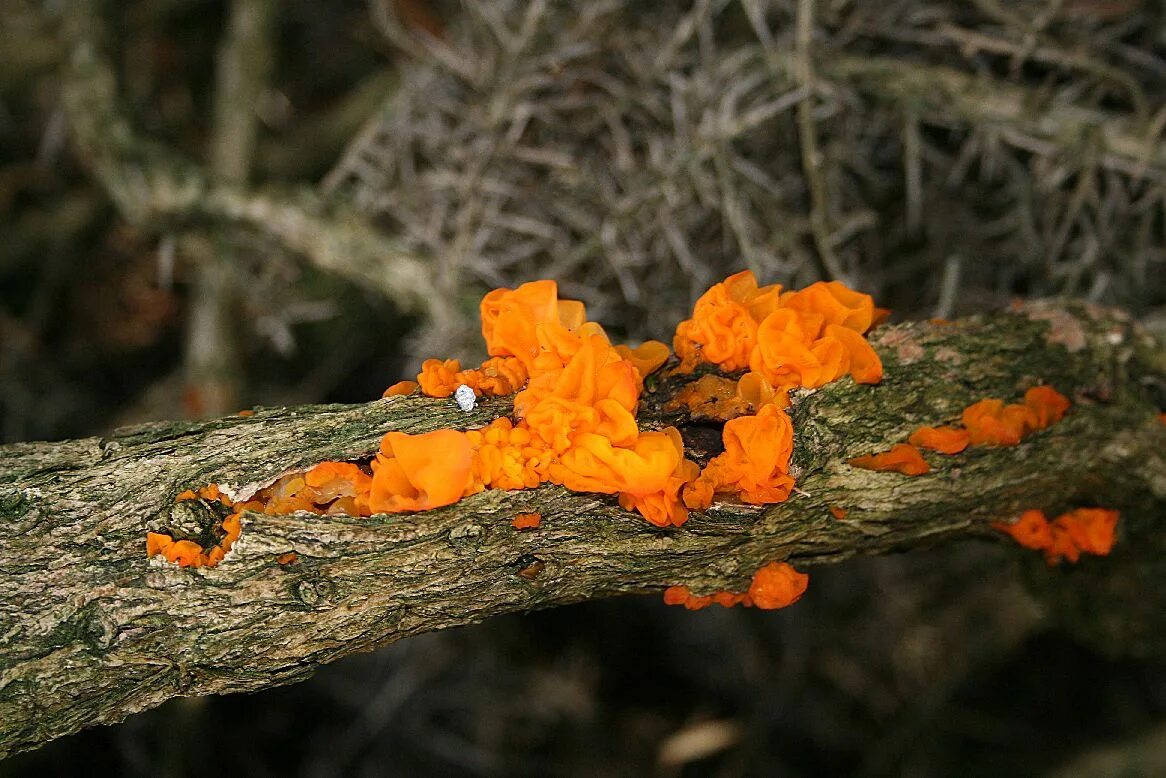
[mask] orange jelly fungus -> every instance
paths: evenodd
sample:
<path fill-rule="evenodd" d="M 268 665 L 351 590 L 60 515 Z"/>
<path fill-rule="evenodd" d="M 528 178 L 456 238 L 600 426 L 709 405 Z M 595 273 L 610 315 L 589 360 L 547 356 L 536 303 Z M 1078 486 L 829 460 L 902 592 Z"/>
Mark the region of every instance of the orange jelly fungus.
<path fill-rule="evenodd" d="M 890 450 L 878 454 L 859 457 L 849 460 L 849 464 L 855 467 L 878 471 L 891 471 L 910 476 L 922 475 L 930 471 L 930 466 L 923 458 L 918 448 L 911 444 L 900 443 L 893 446 Z"/>
<path fill-rule="evenodd" d="M 287 474 L 240 505 L 223 502 L 238 514 L 246 510 L 272 514 L 296 511 L 363 516 L 385 512 L 421 511 L 446 506 L 484 489 L 528 489 L 548 482 L 578 491 L 617 495 L 620 505 L 660 527 L 683 525 L 690 510 L 707 508 L 717 494 L 759 504 L 787 500 L 795 483 L 789 471 L 794 429 L 785 411 L 791 389 L 818 387 L 849 374 L 860 384 L 880 381 L 883 366 L 863 335 L 884 314 L 869 297 L 832 282 L 815 284 L 798 292 L 783 292 L 778 285 L 759 287 L 751 271 L 743 271 L 712 287 L 696 304 L 692 318 L 679 325 L 674 340 L 682 372 L 706 361 L 725 371 L 749 370 L 739 380 L 711 377 L 697 381 L 686 407 L 711 404 L 726 422 L 722 434 L 724 450 L 703 469 L 685 457 L 684 443 L 675 427 L 641 432 L 635 419 L 645 378 L 668 360 L 668 346 L 651 340 L 633 348 L 612 344 L 601 326 L 588 320 L 583 302 L 560 299 L 554 281 L 537 281 L 487 293 L 480 304 L 482 332 L 489 358 L 478 367 L 464 370 L 458 360 L 425 360 L 415 382 L 399 382 L 384 392 L 387 398 L 419 391 L 431 397 L 450 397 L 462 384 L 485 396 L 513 395 L 513 414 L 466 432 L 448 429 L 418 434 L 388 432 L 370 465 L 325 461 L 306 472 Z"/>
<path fill-rule="evenodd" d="M 925 427 L 918 429 L 910 435 L 908 442 L 918 448 L 931 450 L 944 454 L 955 454 L 964 450 L 970 444 L 970 437 L 968 431 L 964 429 L 950 426 L 936 427 Z"/>
<path fill-rule="evenodd" d="M 992 527 L 1009 535 L 1018 543 L 1027 548 L 1043 551 L 1049 565 L 1058 563 L 1062 558 L 1076 563 L 1082 554 L 1107 555 L 1113 547 L 1119 513 L 1115 510 L 1099 508 L 1079 508 L 1060 515 L 1050 522 L 1041 510 L 1026 510 L 1015 523 L 994 523 Z"/>
<path fill-rule="evenodd" d="M 999 399 L 984 399 L 965 408 L 961 416 L 962 426 L 920 427 L 911 434 L 908 442 L 916 447 L 950 455 L 959 453 L 971 445 L 1008 446 L 1017 445 L 1025 435 L 1048 427 L 1062 420 L 1071 404 L 1068 398 L 1049 386 L 1035 386 L 1026 391 L 1023 403 L 1006 404 Z"/>
<path fill-rule="evenodd" d="M 1046 428 L 1062 419 L 1070 406 L 1069 399 L 1048 385 L 1029 388 L 1025 395 L 1023 403 L 1004 404 L 1002 400 L 992 399 L 982 400 L 966 408 L 962 415 L 962 424 L 968 430 L 971 445 L 1013 446 L 1018 444 L 1024 435 Z"/>
<path fill-rule="evenodd" d="M 520 513 L 515 516 L 511 523 L 514 528 L 519 530 L 528 529 L 534 529 L 539 527 L 541 522 L 541 515 L 537 512 L 531 512 L 527 513 Z"/>
<path fill-rule="evenodd" d="M 414 381 L 404 380 L 396 383 L 388 387 L 382 395 L 382 397 L 403 396 L 409 395 L 416 391 L 420 388 L 418 383 Z"/>
<path fill-rule="evenodd" d="M 241 527 L 239 512 L 235 511 L 221 520 L 216 535 L 222 534 L 217 543 L 207 549 L 193 540 L 186 539 L 176 540 L 169 533 L 147 532 L 146 547 L 147 557 L 159 556 L 182 567 L 208 567 L 218 564 L 239 538 Z M 231 509 L 235 505 L 226 494 L 221 493 L 217 485 L 212 484 L 197 491 L 185 490 L 176 497 L 177 502 L 200 499 L 210 502 L 217 502 Z"/>
<path fill-rule="evenodd" d="M 808 586 L 809 576 L 798 571 L 786 562 L 771 562 L 756 571 L 748 590 L 743 593 L 720 591 L 707 595 L 695 595 L 685 586 L 673 586 L 666 589 L 663 596 L 665 604 L 682 606 L 689 610 L 698 610 L 714 604 L 729 608 L 739 604 L 769 610 L 783 608 L 796 603 L 804 594 Z"/>
<path fill-rule="evenodd" d="M 835 517 L 833 518 L 840 520 L 844 520 L 848 514 L 847 509 L 840 507 L 835 506 L 831 506 L 829 509 L 830 513 Z"/>

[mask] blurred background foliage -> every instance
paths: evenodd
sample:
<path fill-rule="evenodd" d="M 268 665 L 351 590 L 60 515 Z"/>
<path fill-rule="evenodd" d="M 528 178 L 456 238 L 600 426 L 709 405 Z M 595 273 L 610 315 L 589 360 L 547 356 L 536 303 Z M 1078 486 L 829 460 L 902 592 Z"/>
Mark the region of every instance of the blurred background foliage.
<path fill-rule="evenodd" d="M 1166 12 L 1155 0 L 889 0 L 880 3 L 744 0 L 461 3 L 439 0 L 314 3 L 303 0 L 134 0 L 116 3 L 5 0 L 0 18 L 0 441 L 95 435 L 133 421 L 230 413 L 246 406 L 372 399 L 430 355 L 480 358 L 475 305 L 483 290 L 551 276 L 620 339 L 664 338 L 708 284 L 742 267 L 791 287 L 834 276 L 872 293 L 899 318 L 968 316 L 1025 297 L 1067 295 L 1124 307 L 1160 328 L 1166 301 Z M 1024 591 L 1023 577 L 1055 575 L 1002 547 L 974 544 L 814 571 L 810 594 L 790 612 L 676 612 L 644 598 L 587 604 L 419 638 L 323 669 L 310 683 L 255 695 L 175 701 L 117 727 L 86 732 L 0 764 L 0 775 L 92 772 L 95 748 L 110 773 L 184 775 L 214 768 L 251 775 L 404 773 L 917 775 L 1166 772 L 1166 667 L 1159 657 L 1121 657 L 1053 633 Z"/>

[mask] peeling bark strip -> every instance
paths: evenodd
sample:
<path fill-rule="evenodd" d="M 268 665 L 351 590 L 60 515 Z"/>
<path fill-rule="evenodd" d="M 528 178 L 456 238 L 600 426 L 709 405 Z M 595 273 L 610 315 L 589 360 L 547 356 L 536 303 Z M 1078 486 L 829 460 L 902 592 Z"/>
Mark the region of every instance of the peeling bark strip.
<path fill-rule="evenodd" d="M 678 529 L 659 530 L 604 496 L 579 494 L 548 486 L 531 491 L 479 493 L 451 507 L 421 514 L 353 518 L 246 515 L 241 540 L 217 568 L 180 569 L 145 558 L 145 532 L 169 522 L 178 492 L 212 483 L 242 489 L 326 459 L 356 459 L 371 454 L 385 432 L 477 427 L 510 410 L 507 398 L 484 401 L 468 415 L 446 400 L 395 398 L 358 405 L 274 409 L 203 423 L 157 423 L 82 440 L 0 447 L 0 756 L 25 750 L 95 723 L 113 723 L 174 697 L 253 690 L 303 679 L 318 665 L 419 633 L 480 621 L 494 615 L 685 583 L 696 592 L 741 588 L 761 563 L 787 558 L 802 567 L 969 537 L 998 537 L 988 525 L 1034 507 L 1056 512 L 1083 504 L 1121 509 L 1120 539 L 1112 556 L 1032 575 L 1049 603 L 1084 635 L 1113 650 L 1160 651 L 1166 644 L 1166 593 L 1154 581 L 1166 557 L 1166 534 L 1154 523 L 1166 506 L 1166 429 L 1155 416 L 1166 403 L 1166 353 L 1118 312 L 1034 304 L 1020 311 L 945 325 L 913 324 L 882 328 L 871 338 L 887 369 L 882 385 L 859 387 L 847 379 L 794 397 L 798 493 L 786 503 L 763 508 L 721 504 Z M 918 425 L 950 422 L 967 404 L 988 396 L 1015 399 L 1034 382 L 1049 383 L 1074 400 L 1066 419 L 1010 448 L 974 448 L 954 457 L 930 456 L 933 471 L 917 478 L 853 469 L 845 461 L 904 440 Z M 689 440 L 709 439 L 702 426 L 660 410 L 677 381 L 650 382 L 640 415 L 643 428 L 678 423 Z M 510 523 L 519 512 L 541 513 L 538 530 L 518 532 Z"/>

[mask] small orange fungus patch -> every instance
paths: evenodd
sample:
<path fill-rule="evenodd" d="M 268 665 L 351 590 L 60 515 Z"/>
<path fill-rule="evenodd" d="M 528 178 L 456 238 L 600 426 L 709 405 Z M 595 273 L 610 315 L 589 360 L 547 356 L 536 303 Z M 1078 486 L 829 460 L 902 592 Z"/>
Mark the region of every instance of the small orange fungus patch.
<path fill-rule="evenodd" d="M 1046 428 L 1060 421 L 1071 406 L 1069 399 L 1050 386 L 1034 386 L 1026 392 L 1022 403 L 1005 404 L 1002 400 L 990 398 L 978 401 L 964 409 L 961 416 L 961 426 L 920 427 L 911 434 L 908 442 L 916 447 L 950 455 L 962 452 L 970 445 L 1007 446 L 1018 445 L 1024 436 Z"/>
<path fill-rule="evenodd" d="M 214 532 L 218 542 L 206 548 L 191 539 L 175 540 L 170 533 L 147 532 L 146 545 L 147 557 L 159 556 L 182 567 L 212 567 L 222 561 L 239 537 L 241 532 L 240 512 L 254 505 L 249 503 L 239 507 L 213 483 L 197 491 L 185 490 L 176 497 L 177 502 L 199 499 L 220 504 L 234 511 L 222 519 Z"/>
<path fill-rule="evenodd" d="M 402 380 L 390 386 L 383 392 L 382 397 L 403 396 L 409 395 L 421 388 L 417 382 L 408 380 Z"/>
<path fill-rule="evenodd" d="M 1038 510 L 1025 510 L 1014 524 L 996 523 L 993 527 L 1011 536 L 1017 543 L 1026 548 L 1037 550 L 1049 548 L 1052 544 L 1053 538 L 1050 524 L 1042 511 Z"/>
<path fill-rule="evenodd" d="M 276 558 L 277 565 L 288 566 L 298 562 L 298 554 L 293 551 L 280 554 Z"/>
<path fill-rule="evenodd" d="M 249 417 L 254 416 L 255 412 L 253 409 L 244 409 L 237 412 L 236 415 L 240 417 Z"/>
<path fill-rule="evenodd" d="M 971 445 L 1016 446 L 1025 435 L 1048 427 L 1062 419 L 1071 405 L 1067 397 L 1048 386 L 1035 386 L 1026 391 L 1023 403 L 1004 404 L 1000 399 L 984 399 L 963 410 L 962 422 L 969 434 Z"/>
<path fill-rule="evenodd" d="M 1060 515 L 1050 522 L 1041 510 L 1028 510 L 1014 523 L 996 523 L 991 526 L 1009 535 L 1021 545 L 1027 548 L 1043 551 L 1049 564 L 1053 565 L 1064 559 L 1076 563 L 1082 554 L 1106 555 L 1110 552 L 1115 541 L 1116 526 L 1119 516 L 1118 511 L 1100 508 L 1079 508 Z"/>
<path fill-rule="evenodd" d="M 466 434 L 455 430 L 438 430 L 433 432 L 411 435 L 399 432 L 390 432 L 383 438 L 380 449 L 372 465 L 373 471 L 367 505 L 372 513 L 427 510 L 452 504 L 475 490 L 472 478 L 472 447 Z"/>
<path fill-rule="evenodd" d="M 801 598 L 808 586 L 809 576 L 799 572 L 786 562 L 770 562 L 756 571 L 748 591 L 741 593 L 721 591 L 706 595 L 694 595 L 686 585 L 668 587 L 664 592 L 664 602 L 668 605 L 681 605 L 689 610 L 699 610 L 714 604 L 724 607 L 733 607 L 739 604 L 768 610 L 786 607 L 795 603 Z"/>
<path fill-rule="evenodd" d="M 847 509 L 840 507 L 834 506 L 830 506 L 829 510 L 836 520 L 844 520 L 848 514 Z"/>
<path fill-rule="evenodd" d="M 534 529 L 539 527 L 541 522 L 541 515 L 537 512 L 530 512 L 526 513 L 520 513 L 515 516 L 511 523 L 514 528 L 518 530 L 529 529 Z"/>
<path fill-rule="evenodd" d="M 776 609 L 786 607 L 797 602 L 805 592 L 808 586 L 809 576 L 799 572 L 785 562 L 771 562 L 758 570 L 754 575 L 748 594 L 754 606 L 763 609 Z"/>
<path fill-rule="evenodd" d="M 966 429 L 948 426 L 941 427 L 922 427 L 913 432 L 907 441 L 918 448 L 932 450 L 944 454 L 955 454 L 964 450 L 970 444 L 970 435 Z"/>
<path fill-rule="evenodd" d="M 930 471 L 930 466 L 923 458 L 918 448 L 911 444 L 901 444 L 896 444 L 888 451 L 873 455 L 862 456 L 849 460 L 849 464 L 855 467 L 878 471 L 890 471 L 897 472 L 910 476 L 922 475 Z"/>

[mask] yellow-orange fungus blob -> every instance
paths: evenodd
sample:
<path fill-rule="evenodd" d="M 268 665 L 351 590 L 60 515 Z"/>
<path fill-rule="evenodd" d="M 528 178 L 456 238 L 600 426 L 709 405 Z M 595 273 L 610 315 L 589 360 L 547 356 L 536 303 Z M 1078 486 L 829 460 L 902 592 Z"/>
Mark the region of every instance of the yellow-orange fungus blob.
<path fill-rule="evenodd" d="M 472 372 L 477 374 L 477 379 L 473 384 L 484 394 L 492 396 L 498 396 L 516 393 L 528 380 L 528 371 L 521 361 L 513 357 L 492 357 L 484 362 L 478 370 Z"/>
<path fill-rule="evenodd" d="M 515 516 L 511 523 L 514 528 L 519 530 L 539 528 L 541 521 L 541 515 L 535 511 L 528 513 L 520 513 Z"/>
<path fill-rule="evenodd" d="M 458 377 L 460 370 L 460 363 L 456 360 L 446 360 L 428 359 L 423 362 L 422 371 L 417 378 L 417 382 L 424 394 L 434 397 L 449 397 L 462 382 Z"/>
<path fill-rule="evenodd" d="M 1115 534 L 1119 513 L 1114 510 L 1098 508 L 1079 508 L 1056 517 L 1052 525 L 1055 534 L 1058 529 L 1062 529 L 1081 552 L 1096 555 L 1107 555 L 1111 550 L 1115 541 Z"/>
<path fill-rule="evenodd" d="M 758 287 L 753 273 L 747 270 L 736 274 L 713 286 L 698 299 L 695 305 L 692 318 L 683 322 L 677 327 L 673 347 L 683 366 L 690 368 L 701 360 L 715 364 L 730 373 L 747 367 L 756 339 L 758 324 L 778 306 L 780 286 Z"/>
<path fill-rule="evenodd" d="M 971 445 L 1008 446 L 1017 445 L 1025 435 L 1045 428 L 1061 420 L 1071 405 L 1069 399 L 1049 386 L 1038 386 L 1029 389 L 1025 395 L 1023 403 L 1005 404 L 999 399 L 984 399 L 966 408 L 962 415 L 962 422 L 968 433 Z"/>
<path fill-rule="evenodd" d="M 190 539 L 175 540 L 169 533 L 147 532 L 146 547 L 147 557 L 159 556 L 182 567 L 208 567 L 217 565 L 238 539 L 241 531 L 240 511 L 263 508 L 260 503 L 245 503 L 237 505 L 224 493 L 220 492 L 217 486 L 213 484 L 197 491 L 187 490 L 178 495 L 177 501 L 200 499 L 218 502 L 236 511 L 222 519 L 214 534 L 221 537 L 218 543 L 207 548 Z"/>
<path fill-rule="evenodd" d="M 277 556 L 276 559 L 277 564 L 284 566 L 295 564 L 298 560 L 298 554 L 295 552 L 285 552 Z"/>
<path fill-rule="evenodd" d="M 918 448 L 930 450 L 949 455 L 958 453 L 966 449 L 970 442 L 970 435 L 966 429 L 948 426 L 940 427 L 928 427 L 924 426 L 914 431 L 909 438 L 908 442 Z"/>
<path fill-rule="evenodd" d="M 826 324 L 840 325 L 858 333 L 865 333 L 872 325 L 875 315 L 875 308 L 872 296 L 851 290 L 837 280 L 827 282 L 817 282 L 799 291 L 783 294 L 781 301 L 783 306 L 804 312 L 814 313 L 822 316 Z"/>
<path fill-rule="evenodd" d="M 743 271 L 714 286 L 697 301 L 692 318 L 679 324 L 673 346 L 681 361 L 680 372 L 689 372 L 701 361 L 714 364 L 727 373 L 748 368 L 775 388 L 820 387 L 849 373 L 857 383 L 878 383 L 882 375 L 881 361 L 862 335 L 874 324 L 876 313 L 871 296 L 852 291 L 839 282 L 820 282 L 797 292 L 782 293 L 779 286 L 758 287 L 751 271 Z"/>
<path fill-rule="evenodd" d="M 849 512 L 844 508 L 833 506 L 829 508 L 831 514 L 837 519 L 841 520 L 845 519 Z"/>
<path fill-rule="evenodd" d="M 1043 551 L 1049 564 L 1058 564 L 1062 559 L 1076 563 L 1082 554 L 1106 555 L 1110 552 L 1115 541 L 1116 526 L 1119 516 L 1118 511 L 1100 508 L 1078 508 L 1063 514 L 1049 522 L 1042 511 L 1036 510 L 1025 511 L 1015 523 L 994 523 L 993 528 L 1006 533 L 1024 547 Z"/>
<path fill-rule="evenodd" d="M 372 512 L 420 511 L 452 504 L 472 490 L 472 448 L 465 433 L 452 430 L 438 430 L 433 432 L 411 435 L 399 432 L 391 432 L 385 435 L 372 466 L 373 472 L 368 503 Z"/>
<path fill-rule="evenodd" d="M 200 567 L 206 565 L 206 559 L 201 546 L 193 541 L 189 540 L 180 540 L 174 542 L 167 555 L 168 560 L 175 562 L 181 567 L 193 566 Z"/>
<path fill-rule="evenodd" d="M 1025 510 L 1015 523 L 994 523 L 992 527 L 1009 535 L 1020 545 L 1030 549 L 1039 550 L 1050 547 L 1053 541 L 1052 529 L 1044 513 L 1039 510 Z"/>
<path fill-rule="evenodd" d="M 556 282 L 548 280 L 525 283 L 516 289 L 496 289 L 486 294 L 481 303 L 480 309 L 483 335 L 489 356 L 515 357 L 531 371 L 540 346 L 537 330 L 541 324 L 561 324 Z M 581 304 L 565 307 L 562 326 L 568 329 L 580 326 L 585 316 Z"/>
<path fill-rule="evenodd" d="M 372 485 L 372 477 L 352 463 L 331 462 L 323 462 L 305 473 L 304 478 L 306 495 L 316 507 L 328 506 L 328 512 L 356 516 L 368 514 L 370 509 L 370 496 Z"/>
<path fill-rule="evenodd" d="M 418 383 L 414 381 L 404 380 L 396 383 L 387 388 L 381 397 L 404 396 L 411 394 L 420 388 Z"/>
<path fill-rule="evenodd" d="M 780 408 L 788 408 L 790 403 L 789 398 L 790 387 L 775 387 L 758 373 L 750 372 L 744 375 L 738 380 L 736 388 L 738 399 L 755 409 L 767 404 L 773 404 Z"/>
<path fill-rule="evenodd" d="M 147 557 L 163 554 L 173 545 L 174 541 L 169 535 L 159 533 L 147 532 Z"/>
<path fill-rule="evenodd" d="M 1023 405 L 1006 405 L 999 399 L 984 399 L 966 408 L 962 415 L 962 422 L 969 434 L 970 443 L 974 445 L 1011 446 L 1018 444 L 1026 429 L 1027 411 Z"/>
<path fill-rule="evenodd" d="M 785 501 L 792 490 L 795 480 L 787 473 L 793 446 L 792 423 L 785 411 L 773 405 L 766 405 L 754 416 L 745 416 L 726 422 L 722 435 L 725 450 L 710 461 L 696 480 L 685 489 L 684 500 L 690 509 L 707 509 L 716 493 L 734 492 L 746 503 L 771 503 Z"/>
<path fill-rule="evenodd" d="M 1025 393 L 1024 404 L 1028 414 L 1027 419 L 1027 431 L 1034 431 L 1046 428 L 1062 419 L 1072 403 L 1067 398 L 1049 386 L 1037 386 L 1031 388 Z"/>
<path fill-rule="evenodd" d="M 849 464 L 855 467 L 878 471 L 891 471 L 910 476 L 915 476 L 925 474 L 930 471 L 930 466 L 922 457 L 918 449 L 914 445 L 901 443 L 893 445 L 890 450 L 877 454 L 858 457 L 850 460 Z"/>
<path fill-rule="evenodd" d="M 649 340 L 634 348 L 622 345 L 613 346 L 615 352 L 623 359 L 634 364 L 641 378 L 646 377 L 661 367 L 667 360 L 671 353 L 667 345 L 659 341 Z"/>
<path fill-rule="evenodd" d="M 799 572 L 785 562 L 771 562 L 758 569 L 753 576 L 749 589 L 742 593 L 719 591 L 706 595 L 694 595 L 687 586 L 680 585 L 668 587 L 663 594 L 665 604 L 682 606 L 689 610 L 699 610 L 714 604 L 727 608 L 741 605 L 763 609 L 776 609 L 786 607 L 797 602 L 807 589 L 809 576 Z"/>
<path fill-rule="evenodd" d="M 987 398 L 969 406 L 962 411 L 961 426 L 920 427 L 910 435 L 908 442 L 916 447 L 950 455 L 960 453 L 970 445 L 1016 446 L 1024 436 L 1046 428 L 1060 421 L 1071 406 L 1069 399 L 1050 386 L 1037 386 L 1029 389 L 1025 394 L 1023 403 L 1005 404 L 1002 400 Z"/>
<path fill-rule="evenodd" d="M 827 336 L 836 338 L 846 348 L 849 359 L 849 371 L 855 382 L 861 384 L 876 384 L 881 381 L 883 374 L 883 367 L 881 361 L 868 341 L 850 328 L 831 324 L 826 327 Z"/>
<path fill-rule="evenodd" d="M 772 562 L 757 570 L 747 593 L 754 606 L 763 609 L 776 609 L 786 607 L 795 603 L 802 597 L 808 586 L 809 575 L 798 572 L 786 562 Z"/>

